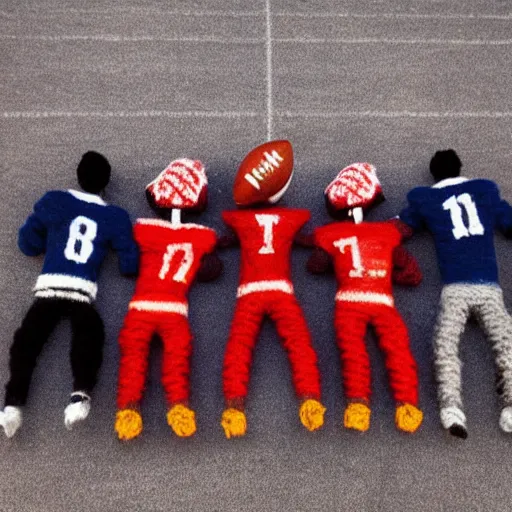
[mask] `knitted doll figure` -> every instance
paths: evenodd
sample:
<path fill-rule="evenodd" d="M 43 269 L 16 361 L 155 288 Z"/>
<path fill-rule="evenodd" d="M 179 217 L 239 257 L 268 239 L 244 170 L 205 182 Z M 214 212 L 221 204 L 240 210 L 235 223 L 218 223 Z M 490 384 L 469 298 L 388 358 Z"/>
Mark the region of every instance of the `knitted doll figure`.
<path fill-rule="evenodd" d="M 181 222 L 181 210 L 201 212 L 207 207 L 207 179 L 204 166 L 200 161 L 183 158 L 172 162 L 146 189 L 146 197 L 153 208 L 162 218 L 171 213 L 171 221 L 160 219 L 138 219 L 134 227 L 134 234 L 140 250 L 140 272 L 126 318 L 119 336 L 120 361 L 115 429 L 120 440 L 130 440 L 142 433 L 143 423 L 139 408 L 147 372 L 150 343 L 154 334 L 158 334 L 163 342 L 162 380 L 168 403 L 167 422 L 177 436 L 186 437 L 193 435 L 196 430 L 195 413 L 189 406 L 189 376 L 192 339 L 188 321 L 188 291 L 195 277 L 203 281 L 214 279 L 221 271 L 220 260 L 210 253 L 215 249 L 216 235 L 214 230 L 199 224 Z"/>
<path fill-rule="evenodd" d="M 420 283 L 422 276 L 416 261 L 401 245 L 403 235 L 395 222 L 362 222 L 363 212 L 384 199 L 374 166 L 367 163 L 355 163 L 343 169 L 325 191 L 325 197 L 329 213 L 336 219 L 350 218 L 354 221 L 334 222 L 314 230 L 315 251 L 308 262 L 308 269 L 315 274 L 330 271 L 332 261 L 338 284 L 335 309 L 335 330 L 341 357 L 345 393 L 349 402 L 344 413 L 344 424 L 346 428 L 364 431 L 369 430 L 371 413 L 370 404 L 371 385 L 370 380 L 370 362 L 364 339 L 368 324 L 374 326 L 381 348 L 385 354 L 385 361 L 394 398 L 397 404 L 395 419 L 397 428 L 405 432 L 415 432 L 421 424 L 423 415 L 418 406 L 418 380 L 416 364 L 410 350 L 408 330 L 400 314 L 395 307 L 392 292 L 392 282 L 414 286 Z"/>
<path fill-rule="evenodd" d="M 460 176 L 462 164 L 454 150 L 436 152 L 430 163 L 430 171 L 437 183 L 432 187 L 417 187 L 408 194 L 408 206 L 400 215 L 400 219 L 416 231 L 426 227 L 433 234 L 443 286 L 434 342 L 435 366 L 442 426 L 455 436 L 467 438 L 467 428 L 461 393 L 461 362 L 457 353 L 461 336 L 469 316 L 474 314 L 489 337 L 495 352 L 504 404 L 499 423 L 502 430 L 508 433 L 512 432 L 512 322 L 504 304 L 503 293 L 498 283 L 498 273 L 494 244 L 494 229 L 498 229 L 508 236 L 512 236 L 512 207 L 500 198 L 499 190 L 494 182 L 482 179 L 467 179 Z"/>
<path fill-rule="evenodd" d="M 132 226 L 127 212 L 120 208 L 106 204 L 98 194 L 106 187 L 110 179 L 111 167 L 103 155 L 89 151 L 82 158 L 77 170 L 78 181 L 84 192 L 75 190 L 47 192 L 35 205 L 34 210 L 19 231 L 18 246 L 26 256 L 36 256 L 45 253 L 43 270 L 35 285 L 35 300 L 14 336 L 14 342 L 10 350 L 10 378 L 6 386 L 5 409 L 0 414 L 0 423 L 8 437 L 12 437 L 22 424 L 22 407 L 26 404 L 30 381 L 38 356 L 53 330 L 61 319 L 70 318 L 72 328 L 71 363 L 74 382 L 70 402 L 65 411 L 65 426 L 70 429 L 77 422 L 86 418 L 90 412 L 91 396 L 102 360 L 104 337 L 103 322 L 92 304 L 96 296 L 98 271 L 110 245 L 118 253 L 121 274 L 136 274 L 138 262 L 138 251 L 132 236 Z"/>
<path fill-rule="evenodd" d="M 239 244 L 241 248 L 240 282 L 237 292 L 237 302 L 225 353 L 223 373 L 223 390 L 226 404 L 221 423 L 227 438 L 244 436 L 247 428 L 245 409 L 253 350 L 255 346 L 262 321 L 266 315 L 274 321 L 290 361 L 294 388 L 300 402 L 299 416 L 302 423 L 310 432 L 322 427 L 325 409 L 320 401 L 321 389 L 317 358 L 303 313 L 295 296 L 290 274 L 290 253 L 293 242 L 300 243 L 300 237 L 295 235 L 309 219 L 310 213 L 306 210 L 253 204 L 251 209 L 222 212 L 223 220 L 235 233 L 229 244 L 224 237 L 225 246 Z"/>

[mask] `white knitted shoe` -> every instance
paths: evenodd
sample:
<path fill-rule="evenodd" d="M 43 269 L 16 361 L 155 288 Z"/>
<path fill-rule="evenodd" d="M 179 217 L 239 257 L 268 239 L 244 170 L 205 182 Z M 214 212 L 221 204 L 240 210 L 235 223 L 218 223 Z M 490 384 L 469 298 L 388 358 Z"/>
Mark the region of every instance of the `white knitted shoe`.
<path fill-rule="evenodd" d="M 2 412 L 0 412 L 0 426 L 2 426 L 4 430 L 5 434 L 8 438 L 12 438 L 15 434 L 22 424 L 22 412 L 20 408 L 15 406 L 6 406 Z"/>
<path fill-rule="evenodd" d="M 441 408 L 440 413 L 440 417 L 443 428 L 450 431 L 451 434 L 455 436 L 463 439 L 467 438 L 467 434 L 466 419 L 465 415 L 461 409 L 455 406 Z"/>
<path fill-rule="evenodd" d="M 506 433 L 512 433 L 512 406 L 508 406 L 504 408 L 503 408 L 501 412 L 499 423 L 501 429 Z"/>
<path fill-rule="evenodd" d="M 69 405 L 65 408 L 64 415 L 64 422 L 67 429 L 71 430 L 75 424 L 86 419 L 90 413 L 91 405 L 91 399 L 89 395 L 83 392 L 76 392 L 72 393 Z"/>

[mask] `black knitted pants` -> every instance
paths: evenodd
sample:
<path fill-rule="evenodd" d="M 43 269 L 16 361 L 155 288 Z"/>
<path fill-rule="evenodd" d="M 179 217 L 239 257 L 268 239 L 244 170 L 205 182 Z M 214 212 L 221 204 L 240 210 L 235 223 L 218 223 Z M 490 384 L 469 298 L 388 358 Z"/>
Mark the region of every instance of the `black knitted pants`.
<path fill-rule="evenodd" d="M 93 304 L 63 299 L 50 299 L 42 298 L 35 300 L 25 317 L 20 328 L 16 332 L 14 336 L 14 342 L 10 350 L 10 379 L 6 386 L 5 405 L 18 406 L 25 405 L 32 375 L 38 357 L 44 345 L 59 321 L 66 318 L 70 319 L 72 331 L 72 337 L 70 357 L 74 382 L 73 387 L 74 391 L 83 391 L 89 394 L 95 386 L 99 369 L 101 365 L 105 335 L 103 323 Z"/>

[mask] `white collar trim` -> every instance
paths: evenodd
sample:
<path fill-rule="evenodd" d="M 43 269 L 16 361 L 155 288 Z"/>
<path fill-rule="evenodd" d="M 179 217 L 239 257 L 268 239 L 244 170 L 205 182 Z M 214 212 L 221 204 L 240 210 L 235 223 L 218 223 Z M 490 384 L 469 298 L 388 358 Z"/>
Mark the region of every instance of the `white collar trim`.
<path fill-rule="evenodd" d="M 468 181 L 468 178 L 464 177 L 452 177 L 454 178 L 449 178 L 442 180 L 434 185 L 433 186 L 432 188 L 444 188 L 446 187 L 460 184 L 466 181 Z"/>
<path fill-rule="evenodd" d="M 71 189 L 67 191 L 76 198 L 85 202 L 97 204 L 102 206 L 106 206 L 107 204 L 97 195 L 84 192 Z"/>
<path fill-rule="evenodd" d="M 136 222 L 137 224 L 150 225 L 157 226 L 169 229 L 177 230 L 182 229 L 200 229 L 211 230 L 211 228 L 203 225 L 192 223 L 172 223 L 168 221 L 161 219 L 157 219 L 139 218 Z"/>

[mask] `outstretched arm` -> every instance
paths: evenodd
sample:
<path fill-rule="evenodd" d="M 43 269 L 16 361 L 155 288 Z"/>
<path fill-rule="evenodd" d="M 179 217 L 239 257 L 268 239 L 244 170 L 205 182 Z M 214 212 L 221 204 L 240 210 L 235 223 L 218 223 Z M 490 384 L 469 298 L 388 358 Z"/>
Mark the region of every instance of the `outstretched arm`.
<path fill-rule="evenodd" d="M 307 234 L 303 232 L 298 232 L 294 238 L 294 244 L 298 245 L 298 246 L 306 248 L 310 248 L 314 247 L 314 238 L 312 234 Z"/>
<path fill-rule="evenodd" d="M 240 245 L 239 239 L 233 230 L 229 229 L 225 234 L 219 237 L 216 245 L 217 249 L 223 249 L 236 247 Z"/>
<path fill-rule="evenodd" d="M 212 252 L 204 255 L 201 260 L 201 264 L 197 274 L 197 280 L 201 282 L 209 282 L 214 280 L 218 278 L 221 274 L 223 270 L 223 264 L 216 252 Z"/>
<path fill-rule="evenodd" d="M 28 256 L 37 256 L 45 252 L 46 248 L 48 227 L 50 222 L 60 217 L 60 210 L 54 206 L 58 204 L 60 191 L 49 191 L 35 203 L 33 213 L 29 216 L 19 231 L 18 242 L 18 246 L 23 253 Z"/>
<path fill-rule="evenodd" d="M 414 232 L 412 228 L 398 217 L 396 217 L 392 219 L 391 218 L 390 223 L 394 225 L 399 232 L 402 238 L 402 242 L 409 239 L 413 236 Z"/>
<path fill-rule="evenodd" d="M 412 286 L 418 286 L 422 280 L 422 273 L 417 261 L 402 245 L 395 248 L 393 255 L 393 262 L 394 266 L 393 273 L 393 281 L 398 284 Z"/>
<path fill-rule="evenodd" d="M 131 222 L 128 215 L 125 211 L 123 211 L 116 219 L 116 226 L 114 229 L 114 235 L 112 239 L 112 247 L 117 253 L 119 260 L 119 266 L 121 274 L 128 276 L 136 275 L 138 271 L 139 257 L 139 253 L 137 245 L 133 237 L 133 231 Z"/>
<path fill-rule="evenodd" d="M 40 216 L 39 216 L 35 210 L 27 219 L 19 231 L 18 238 L 18 246 L 23 253 L 28 256 L 37 256 L 45 252 L 46 248 L 47 228 Z"/>
<path fill-rule="evenodd" d="M 409 193 L 408 197 L 409 205 L 400 212 L 399 219 L 402 223 L 409 227 L 412 232 L 410 233 L 422 230 L 424 226 L 424 222 L 423 217 L 419 210 L 417 203 L 413 199 L 412 201 L 410 196 L 417 197 L 418 192 L 414 190 Z"/>

